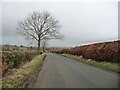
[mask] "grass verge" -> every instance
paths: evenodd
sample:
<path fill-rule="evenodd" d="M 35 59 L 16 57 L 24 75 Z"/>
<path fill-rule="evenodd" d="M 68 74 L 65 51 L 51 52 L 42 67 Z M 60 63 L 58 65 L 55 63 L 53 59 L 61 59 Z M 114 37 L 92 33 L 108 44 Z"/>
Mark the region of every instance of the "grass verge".
<path fill-rule="evenodd" d="M 112 71 L 119 73 L 120 72 L 120 68 L 118 64 L 116 63 L 104 62 L 100 62 L 90 59 L 86 59 L 81 56 L 79 56 L 68 54 L 61 54 L 62 56 L 74 59 L 75 60 L 88 64 L 98 67 Z"/>
<path fill-rule="evenodd" d="M 19 69 L 17 69 L 17 70 L 13 75 L 9 75 L 3 78 L 2 83 L 2 87 L 5 88 L 17 88 L 29 77 L 34 74 L 42 62 L 45 56 L 46 56 L 45 53 L 44 54 L 36 56 L 33 60 L 27 63 Z"/>

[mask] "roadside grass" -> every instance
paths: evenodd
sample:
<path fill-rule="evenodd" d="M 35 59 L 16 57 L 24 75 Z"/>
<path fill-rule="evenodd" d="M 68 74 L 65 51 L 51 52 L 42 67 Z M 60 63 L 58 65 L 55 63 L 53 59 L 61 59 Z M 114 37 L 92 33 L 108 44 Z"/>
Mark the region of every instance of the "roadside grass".
<path fill-rule="evenodd" d="M 5 88 L 18 88 L 26 79 L 27 81 L 27 78 L 34 74 L 37 70 L 40 65 L 40 63 L 41 65 L 44 58 L 46 55 L 45 53 L 41 55 L 38 55 L 31 61 L 25 64 L 25 65 L 18 69 L 16 71 L 13 75 L 9 75 L 3 78 L 2 83 L 2 87 Z"/>
<path fill-rule="evenodd" d="M 79 56 L 68 54 L 61 54 L 62 56 L 70 58 L 81 62 L 95 66 L 101 68 L 112 71 L 119 73 L 120 72 L 120 68 L 118 64 L 116 63 L 104 62 L 100 62 L 90 59 L 86 59 L 81 56 Z"/>

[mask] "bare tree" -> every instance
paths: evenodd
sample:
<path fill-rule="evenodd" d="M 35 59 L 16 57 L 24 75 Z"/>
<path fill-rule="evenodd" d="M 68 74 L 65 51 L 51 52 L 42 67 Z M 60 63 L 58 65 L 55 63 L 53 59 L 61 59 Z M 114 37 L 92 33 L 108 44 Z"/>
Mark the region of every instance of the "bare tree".
<path fill-rule="evenodd" d="M 42 45 L 41 43 L 42 47 L 43 52 L 45 52 L 45 49 L 47 45 L 47 40 L 45 39 L 43 40 L 42 41 Z"/>
<path fill-rule="evenodd" d="M 61 35 L 59 32 L 61 26 L 59 25 L 59 21 L 57 20 L 53 17 L 47 12 L 34 12 L 28 16 L 25 20 L 21 21 L 18 22 L 18 24 L 17 28 L 19 32 L 20 34 L 21 32 L 21 34 L 26 36 L 26 38 L 30 38 L 31 39 L 36 40 L 38 45 L 37 44 L 38 48 L 37 50 L 39 55 L 40 50 L 40 46 L 41 40 L 48 39 L 61 39 L 62 36 Z"/>

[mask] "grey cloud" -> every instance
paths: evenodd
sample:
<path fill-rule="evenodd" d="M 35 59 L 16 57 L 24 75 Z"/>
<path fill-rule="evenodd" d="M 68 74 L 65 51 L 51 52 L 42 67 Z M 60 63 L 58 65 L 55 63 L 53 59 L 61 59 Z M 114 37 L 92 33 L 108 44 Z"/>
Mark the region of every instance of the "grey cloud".
<path fill-rule="evenodd" d="M 54 46 L 63 47 L 69 47 L 77 45 L 90 43 L 95 42 L 105 41 L 112 40 L 116 40 L 118 37 L 118 8 L 117 3 L 111 3 L 113 2 L 107 3 L 64 3 L 66 2 L 61 3 L 49 2 L 44 3 L 40 2 L 42 3 L 2 3 L 2 5 L 3 13 L 2 11 L 3 17 L 3 24 L 2 22 L 3 30 L 3 44 L 22 44 L 27 45 L 26 41 L 25 41 L 24 37 L 20 36 L 17 35 L 16 32 L 17 21 L 20 19 L 24 19 L 29 14 L 33 11 L 48 11 L 59 20 L 62 25 L 61 33 L 65 36 L 63 40 L 53 40 L 49 41 L 49 45 L 50 47 Z"/>

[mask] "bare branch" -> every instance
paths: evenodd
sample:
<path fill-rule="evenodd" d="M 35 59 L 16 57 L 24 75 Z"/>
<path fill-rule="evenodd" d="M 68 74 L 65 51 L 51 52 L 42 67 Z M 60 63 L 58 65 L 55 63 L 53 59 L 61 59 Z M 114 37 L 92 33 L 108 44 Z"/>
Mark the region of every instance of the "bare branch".
<path fill-rule="evenodd" d="M 38 12 L 33 12 L 32 14 L 27 17 L 24 21 L 20 21 L 18 22 L 18 26 L 17 28 L 21 34 L 26 36 L 27 38 L 28 36 L 32 38 L 30 39 L 35 39 L 38 43 L 38 48 L 39 48 L 41 40 L 48 39 L 61 39 L 61 34 L 59 33 L 59 29 L 62 27 L 59 25 L 59 21 L 54 18 L 47 12 L 40 12 L 42 13 Z"/>

